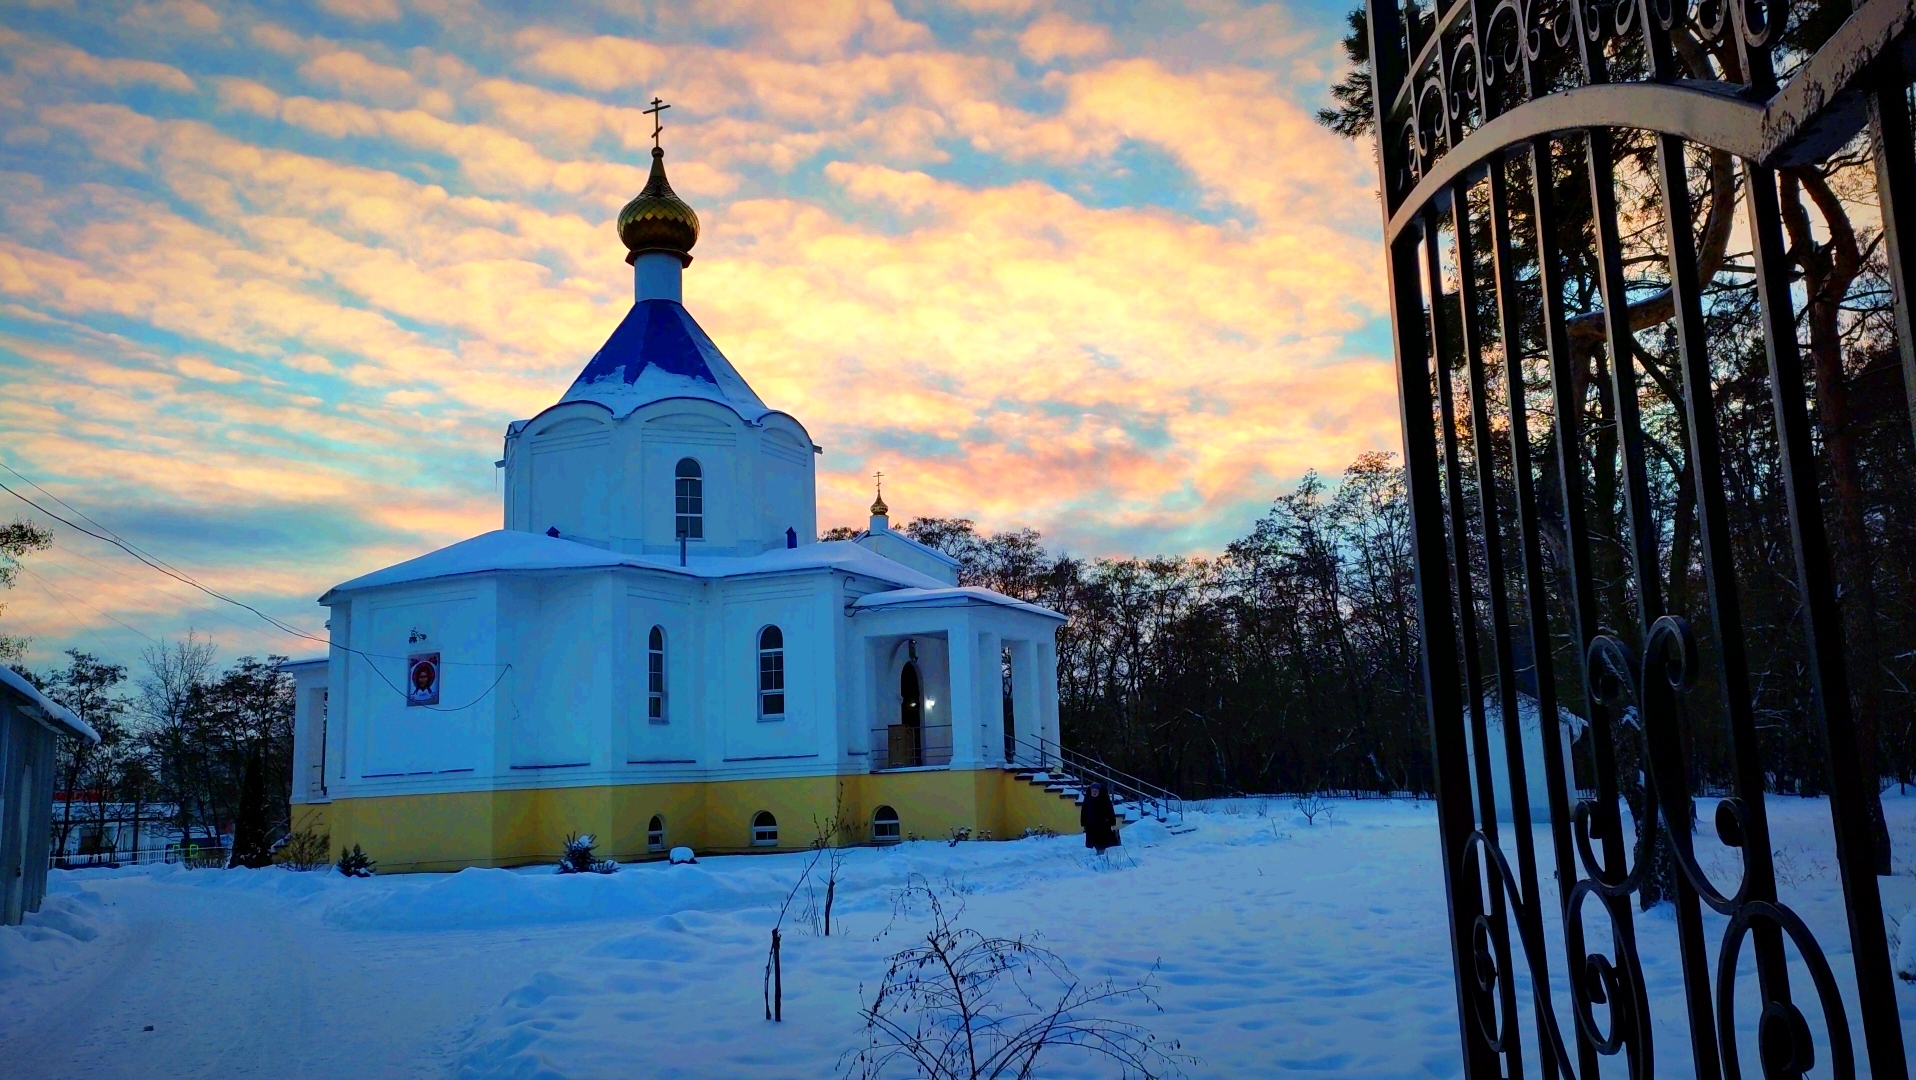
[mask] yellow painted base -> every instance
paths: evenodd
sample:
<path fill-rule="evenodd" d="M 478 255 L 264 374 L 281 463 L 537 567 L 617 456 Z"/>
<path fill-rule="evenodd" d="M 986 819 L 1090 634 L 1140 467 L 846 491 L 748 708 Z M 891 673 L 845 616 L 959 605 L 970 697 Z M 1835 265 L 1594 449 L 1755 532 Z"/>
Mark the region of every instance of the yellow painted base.
<path fill-rule="evenodd" d="M 297 825 L 330 834 L 334 856 L 357 843 L 384 872 L 451 871 L 470 866 L 510 866 L 557 861 L 567 834 L 596 834 L 600 855 L 629 862 L 663 857 L 647 848 L 647 826 L 654 814 L 664 819 L 666 847 L 686 845 L 703 854 L 806 849 L 837 825 L 837 843 L 870 843 L 872 816 L 881 805 L 896 811 L 903 838 L 945 838 L 964 828 L 975 838 L 1014 838 L 1035 830 L 1067 835 L 1080 832 L 1076 803 L 1000 769 L 865 774 L 695 783 L 663 783 L 353 798 L 293 808 Z M 779 827 L 776 847 L 752 844 L 752 821 L 760 811 L 771 812 Z"/>

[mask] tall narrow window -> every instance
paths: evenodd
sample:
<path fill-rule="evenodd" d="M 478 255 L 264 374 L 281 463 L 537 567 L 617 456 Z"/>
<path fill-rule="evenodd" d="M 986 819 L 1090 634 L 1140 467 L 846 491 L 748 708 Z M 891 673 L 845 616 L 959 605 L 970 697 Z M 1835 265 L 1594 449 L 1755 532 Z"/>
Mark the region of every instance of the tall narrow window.
<path fill-rule="evenodd" d="M 661 815 L 653 815 L 648 823 L 647 838 L 647 847 L 649 852 L 662 852 L 666 850 L 665 833 L 665 824 Z"/>
<path fill-rule="evenodd" d="M 650 632 L 647 651 L 647 714 L 650 722 L 661 724 L 667 723 L 665 669 L 665 640 L 662 627 L 654 625 Z"/>
<path fill-rule="evenodd" d="M 782 719 L 785 713 L 785 701 L 784 654 L 782 634 L 778 626 L 767 626 L 760 632 L 758 676 L 760 718 L 767 720 Z"/>
<path fill-rule="evenodd" d="M 694 540 L 703 539 L 702 471 L 698 462 L 690 457 L 679 460 L 675 468 L 675 502 L 676 524 L 675 538 L 680 537 Z"/>

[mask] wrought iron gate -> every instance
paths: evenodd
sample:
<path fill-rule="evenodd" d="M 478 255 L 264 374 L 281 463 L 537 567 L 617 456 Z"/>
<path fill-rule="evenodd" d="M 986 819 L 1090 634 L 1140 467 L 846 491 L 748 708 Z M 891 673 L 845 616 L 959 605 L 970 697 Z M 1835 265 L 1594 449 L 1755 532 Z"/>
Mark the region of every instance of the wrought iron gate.
<path fill-rule="evenodd" d="M 1905 382 L 1916 398 L 1910 289 L 1916 286 L 1916 159 L 1912 158 L 1909 88 L 1916 65 L 1916 0 L 1866 0 L 1812 47 L 1791 36 L 1788 0 L 1370 0 L 1368 34 L 1425 671 L 1464 1059 L 1470 1077 L 1652 1075 L 1654 1019 L 1678 1011 L 1689 1043 L 1680 1059 L 1699 1076 L 1909 1075 L 1879 890 L 1813 418 L 1805 371 L 1779 182 L 1868 138 Z M 1825 938 L 1846 933 L 1851 971 L 1840 975 L 1809 925 L 1778 897 L 1746 621 L 1727 493 L 1711 334 L 1732 285 L 1742 290 L 1769 395 L 1772 469 L 1782 489 L 1797 630 L 1789 637 L 1825 769 L 1847 927 L 1818 927 Z M 1715 839 L 1742 862 L 1736 875 L 1715 874 L 1698 859 L 1684 727 L 1698 717 L 1727 731 L 1727 794 L 1715 808 Z M 1683 987 L 1665 1003 L 1650 1000 L 1634 905 L 1664 859 Z M 1695 555 L 1673 554 L 1653 486 L 1672 481 L 1692 499 Z M 1524 708 L 1537 714 L 1549 831 L 1540 853 L 1531 819 L 1537 752 L 1524 753 Z M 1661 567 L 1684 557 L 1701 565 L 1701 587 L 1671 596 Z M 1589 724 L 1576 760 L 1565 759 L 1559 699 Z M 1657 394 L 1678 455 L 1645 436 L 1645 402 Z M 1611 456 L 1613 492 L 1590 493 L 1594 440 Z M 1584 430 L 1585 394 L 1609 395 L 1605 431 Z M 1748 264 L 1725 262 L 1732 225 L 1748 231 Z M 1614 529 L 1598 538 L 1591 506 L 1614 505 Z M 1638 335 L 1655 332 L 1674 373 L 1652 360 Z M 1752 959 L 1757 989 L 1737 997 L 1739 961 Z M 1598 539 L 1611 544 L 1611 570 L 1595 565 Z M 1504 758 L 1504 793 L 1497 792 L 1493 754 Z"/>

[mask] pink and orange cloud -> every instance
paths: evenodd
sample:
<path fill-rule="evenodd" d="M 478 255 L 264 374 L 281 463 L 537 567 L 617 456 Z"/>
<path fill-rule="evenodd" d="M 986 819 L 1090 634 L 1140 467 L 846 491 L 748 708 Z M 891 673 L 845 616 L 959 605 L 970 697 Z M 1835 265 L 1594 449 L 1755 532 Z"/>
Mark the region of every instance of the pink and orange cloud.
<path fill-rule="evenodd" d="M 1094 5 L 1041 2 L 602 5 L 540 12 L 482 0 L 325 0 L 284 12 L 213 1 L 101 9 L 16 8 L 0 20 L 0 414 L 5 463 L 179 567 L 317 632 L 316 594 L 342 578 L 494 526 L 499 514 L 492 464 L 504 426 L 555 401 L 625 311 L 631 287 L 611 218 L 644 181 L 651 96 L 664 96 L 671 178 L 705 223 L 686 303 L 768 403 L 802 417 L 820 444 L 821 524 L 859 521 L 876 467 L 899 516 L 971 516 L 990 529 L 1031 525 L 1080 555 L 1216 550 L 1308 468 L 1334 472 L 1363 450 L 1397 448 L 1370 156 L 1312 123 L 1338 27 L 1333 11 L 1211 0 L 1170 16 L 1102 18 Z M 67 532 L 8 600 L 4 630 L 34 635 L 36 663 L 71 645 L 130 658 L 145 641 L 196 626 L 234 650 L 311 652 L 311 645 L 219 611 L 94 542 Z"/>

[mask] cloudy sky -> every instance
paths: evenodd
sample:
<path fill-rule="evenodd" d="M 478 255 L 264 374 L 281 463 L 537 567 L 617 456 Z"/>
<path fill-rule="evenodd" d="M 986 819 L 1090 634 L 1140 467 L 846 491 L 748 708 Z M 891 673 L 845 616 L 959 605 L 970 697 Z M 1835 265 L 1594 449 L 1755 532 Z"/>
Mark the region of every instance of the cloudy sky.
<path fill-rule="evenodd" d="M 820 526 L 861 522 L 877 468 L 895 516 L 970 516 L 989 529 L 1033 525 L 1054 545 L 1083 555 L 1215 552 L 1309 467 L 1335 473 L 1361 450 L 1397 448 L 1370 154 L 1311 123 L 1337 64 L 1342 2 L 1077 3 L 1016 0 L 516 4 L 478 0 L 323 0 L 253 5 L 178 2 L 9 2 L 0 13 L 0 454 L 0 482 L 44 501 L 56 496 L 182 570 L 317 632 L 329 584 L 499 525 L 497 456 L 505 424 L 554 403 L 629 306 L 632 282 L 611 222 L 646 176 L 650 97 L 665 97 L 669 174 L 704 222 L 685 302 L 767 403 L 800 417 L 819 444 Z M 150 641 L 194 627 L 238 651 L 314 651 L 64 528 L 8 595 L 0 631 L 33 635 L 36 665 L 73 646 L 129 661 Z"/>

